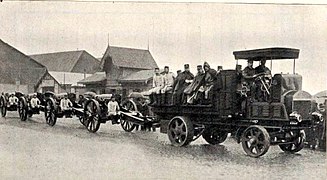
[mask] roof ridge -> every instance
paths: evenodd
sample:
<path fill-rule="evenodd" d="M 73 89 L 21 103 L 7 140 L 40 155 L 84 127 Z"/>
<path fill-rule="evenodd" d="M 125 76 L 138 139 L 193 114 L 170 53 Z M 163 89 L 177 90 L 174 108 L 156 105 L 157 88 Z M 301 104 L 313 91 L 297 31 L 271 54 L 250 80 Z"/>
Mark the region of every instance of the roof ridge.
<path fill-rule="evenodd" d="M 74 65 L 73 67 L 72 65 L 72 69 L 71 67 L 70 72 L 72 72 L 74 68 L 77 64 L 77 63 L 80 59 L 82 55 L 84 52 L 85 51 L 80 51 L 78 57 L 79 58 L 75 58 Z"/>
<path fill-rule="evenodd" d="M 148 49 L 144 49 L 136 48 L 128 47 L 114 46 L 110 46 L 109 47 L 117 48 L 128 49 L 135 50 L 146 51 L 150 51 Z"/>
<path fill-rule="evenodd" d="M 28 55 L 31 56 L 46 55 L 53 54 L 68 53 L 74 53 L 72 52 L 77 53 L 79 53 L 84 51 L 87 52 L 86 50 L 68 50 L 70 51 L 65 51 L 51 52 L 46 53 L 34 54 Z"/>
<path fill-rule="evenodd" d="M 0 40 L 4 45 L 5 45 L 11 49 L 12 49 L 18 53 L 24 56 L 33 62 L 37 64 L 46 69 L 47 69 L 46 66 L 45 66 L 29 56 L 20 51 L 14 47 L 5 42 L 1 39 Z"/>

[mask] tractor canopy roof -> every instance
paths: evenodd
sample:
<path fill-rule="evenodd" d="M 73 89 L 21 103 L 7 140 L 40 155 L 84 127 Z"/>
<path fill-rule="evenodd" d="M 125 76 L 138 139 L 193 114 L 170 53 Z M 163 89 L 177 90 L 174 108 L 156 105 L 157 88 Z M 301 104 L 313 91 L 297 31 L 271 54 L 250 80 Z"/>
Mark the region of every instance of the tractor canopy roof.
<path fill-rule="evenodd" d="M 234 51 L 233 54 L 234 55 L 236 60 L 242 59 L 249 60 L 257 61 L 264 60 L 273 60 L 292 59 L 298 59 L 299 55 L 299 49 L 289 48 L 275 47 L 271 47 L 273 48 L 254 49 L 252 50 Z"/>

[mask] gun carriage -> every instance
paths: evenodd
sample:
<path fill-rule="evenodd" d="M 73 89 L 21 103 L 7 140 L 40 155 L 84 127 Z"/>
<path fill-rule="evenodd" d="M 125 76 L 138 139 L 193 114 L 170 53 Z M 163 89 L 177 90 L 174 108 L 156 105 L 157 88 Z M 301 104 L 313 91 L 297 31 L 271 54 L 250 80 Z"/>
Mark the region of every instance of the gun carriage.
<path fill-rule="evenodd" d="M 75 99 L 76 101 L 76 94 L 72 93 L 65 93 L 55 94 L 51 92 L 47 92 L 44 94 L 45 102 L 44 111 L 46 122 L 48 125 L 53 126 L 56 124 L 57 118 L 64 118 L 62 117 L 68 118 L 72 118 L 75 112 L 73 108 L 80 108 L 80 106 L 76 104 Z M 64 109 L 61 107 L 60 102 L 66 98 L 71 102 L 66 105 L 68 106 Z"/>
<path fill-rule="evenodd" d="M 0 105 L 1 113 L 2 117 L 6 117 L 7 113 L 7 111 L 17 111 L 19 114 L 20 116 L 20 108 L 18 107 L 22 106 L 19 101 L 19 99 L 25 95 L 21 92 L 17 91 L 13 93 L 3 93 L 0 98 Z"/>
<path fill-rule="evenodd" d="M 141 130 L 147 130 L 145 129 L 151 130 L 151 129 L 155 130 L 155 128 L 159 127 L 160 124 L 152 114 L 153 114 L 149 108 L 148 103 L 148 97 L 144 96 L 142 93 L 134 92 L 129 95 L 127 100 L 124 101 L 121 105 L 121 110 L 120 115 L 121 125 L 124 130 L 128 132 L 130 132 L 139 127 L 141 127 Z"/>
<path fill-rule="evenodd" d="M 161 124 L 160 131 L 168 134 L 169 141 L 175 146 L 184 146 L 189 144 L 201 136 L 210 144 L 218 144 L 225 141 L 229 132 L 234 135 L 238 143 L 242 144 L 243 149 L 250 157 L 258 157 L 264 155 L 268 150 L 271 145 L 278 145 L 284 151 L 293 153 L 299 151 L 303 148 L 305 136 L 304 129 L 312 127 L 317 118 L 312 112 L 312 103 L 311 96 L 308 92 L 301 90 L 302 76 L 295 73 L 295 63 L 294 65 L 293 74 L 276 74 L 270 78 L 265 74 L 257 74 L 255 77 L 255 91 L 251 93 L 249 87 L 244 86 L 241 69 L 238 64 L 236 70 L 222 70 L 217 76 L 217 82 L 220 88 L 214 88 L 211 103 L 204 105 L 191 105 L 185 104 L 177 105 L 169 103 L 154 104 L 152 110 L 156 115 Z M 283 48 L 267 48 L 254 50 L 236 51 L 233 53 L 237 61 L 243 59 L 252 61 L 294 59 L 294 64 L 299 55 L 299 49 Z"/>

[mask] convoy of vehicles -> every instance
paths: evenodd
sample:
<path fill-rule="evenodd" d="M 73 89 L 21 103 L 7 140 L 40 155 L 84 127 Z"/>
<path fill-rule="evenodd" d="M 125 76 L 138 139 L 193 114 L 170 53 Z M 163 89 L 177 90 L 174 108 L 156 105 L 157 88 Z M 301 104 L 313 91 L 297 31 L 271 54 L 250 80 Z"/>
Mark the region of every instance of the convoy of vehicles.
<path fill-rule="evenodd" d="M 250 88 L 245 88 L 239 64 L 236 69 L 219 71 L 219 82 L 221 88 L 213 90 L 213 95 L 210 103 L 205 105 L 175 104 L 163 102 L 149 106 L 143 100 L 147 98 L 141 94 L 135 93 L 120 104 L 119 118 L 122 128 L 128 132 L 132 131 L 138 126 L 149 128 L 160 127 L 160 132 L 165 133 L 173 146 L 185 146 L 202 136 L 209 144 L 219 144 L 225 141 L 229 134 L 236 138 L 237 142 L 241 144 L 246 154 L 252 157 L 259 157 L 266 153 L 271 145 L 278 145 L 282 151 L 294 153 L 299 151 L 304 147 L 305 139 L 305 130 L 312 128 L 324 119 L 313 109 L 314 101 L 310 94 L 302 89 L 302 76 L 295 73 L 295 63 L 293 69 L 294 74 L 276 74 L 272 76 L 265 74 L 257 74 L 254 81 L 256 91 L 250 93 Z M 5 117 L 7 111 L 18 111 L 22 120 L 39 113 L 40 110 L 44 110 L 46 123 L 53 127 L 56 123 L 57 118 L 77 116 L 83 125 L 91 132 L 97 132 L 101 124 L 111 120 L 108 114 L 108 103 L 113 94 L 104 94 L 98 95 L 91 93 L 84 93 L 85 101 L 81 104 L 76 103 L 76 94 L 58 94 L 48 92 L 43 94 L 39 109 L 31 109 L 27 98 L 21 93 L 14 94 L 20 100 L 15 104 L 8 106 L 8 96 L 1 95 L 0 104 L 2 116 Z M 250 60 L 255 61 L 268 60 L 272 62 L 277 60 L 294 59 L 294 64 L 299 55 L 299 49 L 283 48 L 268 48 L 242 51 L 234 51 L 235 60 Z M 73 103 L 70 110 L 62 110 L 59 103 L 66 95 Z M 260 93 L 263 98 L 258 99 L 256 93 Z M 148 112 L 151 107 L 151 113 Z"/>

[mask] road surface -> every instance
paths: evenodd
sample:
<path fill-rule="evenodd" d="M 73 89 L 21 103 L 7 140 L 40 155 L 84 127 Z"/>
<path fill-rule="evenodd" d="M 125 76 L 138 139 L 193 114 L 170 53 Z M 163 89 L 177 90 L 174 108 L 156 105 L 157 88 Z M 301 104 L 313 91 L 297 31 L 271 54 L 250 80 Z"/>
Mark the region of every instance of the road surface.
<path fill-rule="evenodd" d="M 186 147 L 178 148 L 170 145 L 167 135 L 156 132 L 144 132 L 138 131 L 130 133 L 124 132 L 119 125 L 102 124 L 99 131 L 94 134 L 89 132 L 81 125 L 77 119 L 58 119 L 57 124 L 53 127 L 48 126 L 41 115 L 35 116 L 24 122 L 20 121 L 16 112 L 9 112 L 6 118 L 0 118 L 0 179 L 7 179 L 293 179 L 326 179 L 326 153 L 305 149 L 296 154 L 288 154 L 283 152 L 276 146 L 272 146 L 266 155 L 259 158 L 251 158 L 245 155 L 241 146 L 230 138 L 221 145 L 209 145 L 201 138 Z"/>

